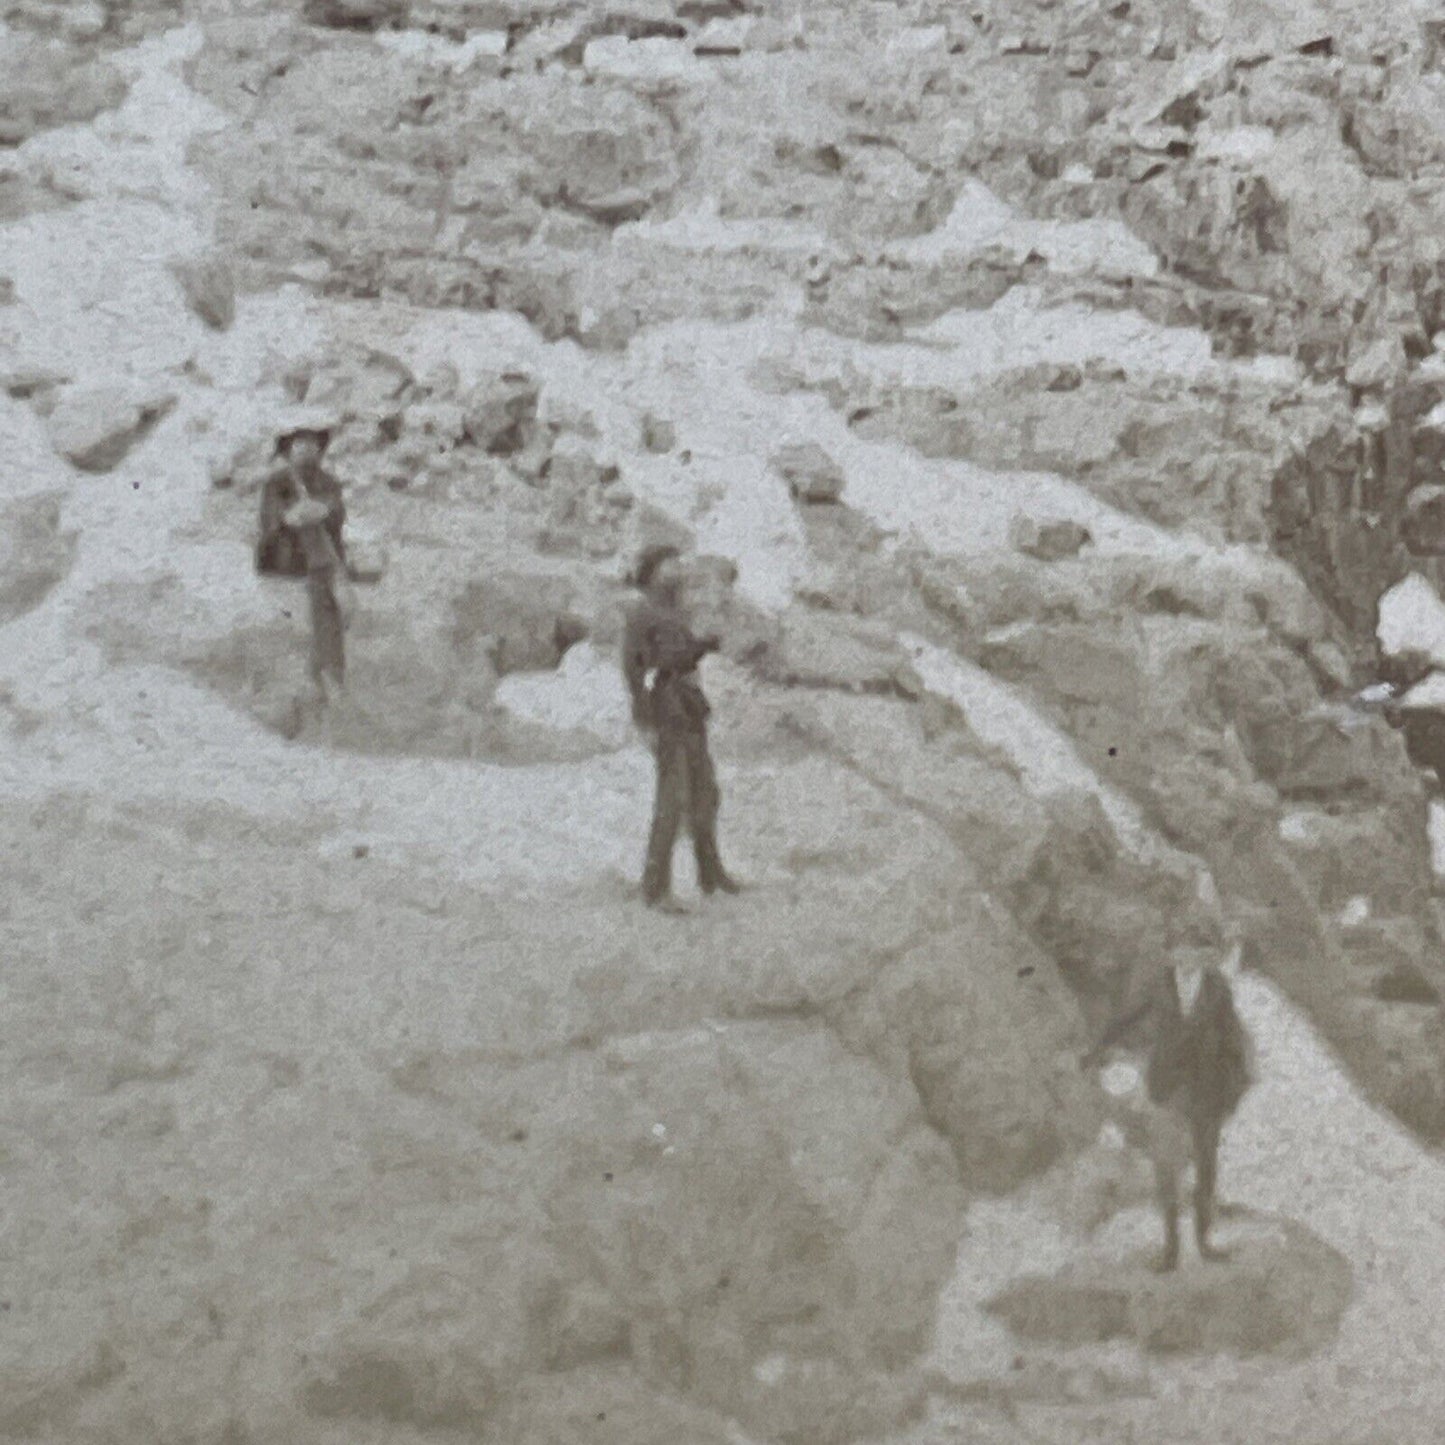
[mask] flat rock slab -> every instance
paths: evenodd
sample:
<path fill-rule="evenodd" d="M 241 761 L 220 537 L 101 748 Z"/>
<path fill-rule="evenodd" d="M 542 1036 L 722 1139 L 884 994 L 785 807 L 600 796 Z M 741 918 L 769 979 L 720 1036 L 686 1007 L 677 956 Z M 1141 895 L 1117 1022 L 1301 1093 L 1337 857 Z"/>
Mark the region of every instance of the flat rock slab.
<path fill-rule="evenodd" d="M 1352 1293 L 1352 1276 L 1347 1260 L 1304 1228 L 1287 1221 L 1256 1217 L 1226 1225 L 1219 1230 L 1220 1243 L 1232 1251 L 1226 1264 L 1202 1264 L 1185 1243 L 1180 1269 L 1171 1275 L 1154 1274 L 1147 1251 L 1118 1260 L 1094 1258 L 1071 1265 L 1052 1277 L 1023 1276 L 985 1306 L 1023 1341 L 1074 1347 L 1127 1339 L 1151 1354 L 1208 1354 L 1309 1356 L 1332 1340 Z"/>

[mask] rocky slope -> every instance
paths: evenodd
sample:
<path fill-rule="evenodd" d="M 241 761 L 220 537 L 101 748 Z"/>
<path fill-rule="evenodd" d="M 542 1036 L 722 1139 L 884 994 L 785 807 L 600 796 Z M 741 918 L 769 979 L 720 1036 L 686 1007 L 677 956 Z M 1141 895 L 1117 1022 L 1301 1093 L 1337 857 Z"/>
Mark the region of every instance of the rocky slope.
<path fill-rule="evenodd" d="M 1339 1194 L 1297 1188 L 1299 1227 L 1256 1223 L 1206 1311 L 1131 1285 L 1110 1297 L 1086 1264 L 1042 1284 L 1041 1198 L 1070 1224 L 1138 1201 L 1138 1179 L 1097 1140 L 1104 1107 L 1073 1058 L 1134 969 L 1176 943 L 1237 952 L 1306 1010 L 1368 1095 L 1429 1143 L 1445 1132 L 1428 782 L 1384 723 L 1349 729 L 1322 703 L 1374 675 L 1376 598 L 1413 569 L 1401 519 L 1441 466 L 1441 206 L 1445 89 L 1427 13 L 1336 5 L 818 6 L 391 0 L 54 6 L 19 0 L 4 12 L 6 168 L 0 170 L 5 551 L 0 553 L 9 1032 L 0 1064 L 16 1118 L 0 1148 L 21 1204 L 1 1226 L 12 1338 L 0 1427 L 50 1440 L 843 1440 L 952 1429 L 939 1406 L 963 1392 L 978 1430 L 1013 1430 L 1021 1400 L 1063 1398 L 1174 1439 L 1208 1375 L 1159 1378 L 1150 1350 L 1296 1352 L 1325 1366 L 1251 1365 L 1228 1430 L 1246 1439 L 1276 1387 L 1337 1401 L 1345 1370 L 1368 1370 L 1368 1333 L 1340 1318 L 1357 1271 L 1356 1321 L 1388 1317 L 1409 1273 L 1392 1254 L 1382 1275 L 1337 1210 L 1360 1163 L 1321 1154 Z M 728 640 L 710 670 L 730 853 L 752 890 L 678 924 L 641 913 L 631 896 L 649 777 L 612 664 L 628 560 L 657 536 L 696 544 L 695 597 Z M 359 553 L 376 576 L 351 639 L 356 702 L 324 727 L 300 703 L 300 597 L 250 572 L 250 534 L 274 416 L 297 400 L 331 408 Z M 1276 1179 L 1288 1112 L 1279 1084 L 1237 1158 L 1257 1210 L 1289 1211 Z M 1090 1373 L 1040 1339 L 1038 1299 L 1093 1341 L 1134 1341 Z M 1295 1027 L 1266 986 L 1246 979 L 1252 1023 Z M 1021 1373 L 983 1313 L 989 1297 L 1025 1343 Z M 1127 1209 L 1112 1260 L 1139 1242 Z"/>

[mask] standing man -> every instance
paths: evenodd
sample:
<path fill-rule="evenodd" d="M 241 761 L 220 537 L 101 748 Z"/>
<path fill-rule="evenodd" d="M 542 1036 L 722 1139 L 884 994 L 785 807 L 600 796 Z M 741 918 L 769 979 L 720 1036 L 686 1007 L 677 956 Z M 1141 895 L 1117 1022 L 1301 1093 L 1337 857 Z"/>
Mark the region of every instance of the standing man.
<path fill-rule="evenodd" d="M 740 892 L 740 885 L 725 871 L 718 852 L 716 829 L 720 795 L 708 746 L 707 725 L 710 710 L 697 677 L 698 662 L 721 645 L 716 635 L 700 639 L 693 635 L 683 608 L 680 554 L 674 546 L 658 545 L 644 551 L 632 578 L 644 597 L 628 613 L 623 646 L 623 671 L 631 697 L 634 722 L 651 736 L 657 763 L 655 802 L 643 882 L 644 900 L 650 906 L 674 913 L 683 911 L 671 893 L 672 853 L 684 812 L 692 835 L 699 884 L 704 894 Z"/>
<path fill-rule="evenodd" d="M 256 551 L 256 569 L 265 575 L 302 576 L 310 570 L 298 532 L 286 522 L 286 511 L 304 497 L 319 501 L 326 507 L 325 527 L 341 567 L 346 566 L 343 532 L 346 515 L 341 483 L 321 464 L 332 435 L 330 419 L 317 412 L 299 413 L 277 438 L 275 450 L 279 465 L 262 487 L 259 534 Z"/>
<path fill-rule="evenodd" d="M 1208 1241 L 1214 1215 L 1220 1133 L 1252 1082 L 1250 1041 L 1235 1009 L 1231 987 L 1220 969 L 1186 955 L 1155 969 L 1140 1003 L 1116 1016 L 1081 1063 L 1090 1068 L 1114 1045 L 1134 1037 L 1146 1059 L 1141 1087 L 1126 1107 L 1125 1137 L 1149 1155 L 1155 1171 L 1158 1207 L 1164 1220 L 1165 1246 L 1158 1268 L 1166 1273 L 1177 1268 L 1179 1253 L 1179 1181 L 1192 1156 L 1195 1171 L 1194 1226 L 1197 1249 L 1202 1261 L 1217 1262 L 1228 1256 Z"/>

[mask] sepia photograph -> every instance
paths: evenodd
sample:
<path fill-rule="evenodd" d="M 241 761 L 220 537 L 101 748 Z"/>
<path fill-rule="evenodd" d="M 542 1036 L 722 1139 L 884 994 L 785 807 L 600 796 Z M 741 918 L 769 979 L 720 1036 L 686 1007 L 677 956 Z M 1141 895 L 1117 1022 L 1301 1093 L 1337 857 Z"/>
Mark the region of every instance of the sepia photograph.
<path fill-rule="evenodd" d="M 1445 12 L 1442 0 L 0 0 L 0 1440 L 49 1445 L 1440 1445 L 1445 1436 Z"/>

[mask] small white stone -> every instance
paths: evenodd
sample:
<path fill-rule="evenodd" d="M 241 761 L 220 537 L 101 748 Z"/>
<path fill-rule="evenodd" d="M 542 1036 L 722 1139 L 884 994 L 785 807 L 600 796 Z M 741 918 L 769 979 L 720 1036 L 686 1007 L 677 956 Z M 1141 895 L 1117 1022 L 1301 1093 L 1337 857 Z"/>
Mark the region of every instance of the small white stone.
<path fill-rule="evenodd" d="M 1358 927 L 1367 921 L 1371 915 L 1370 899 L 1360 894 L 1349 900 L 1340 913 L 1339 920 L 1343 927 Z"/>

